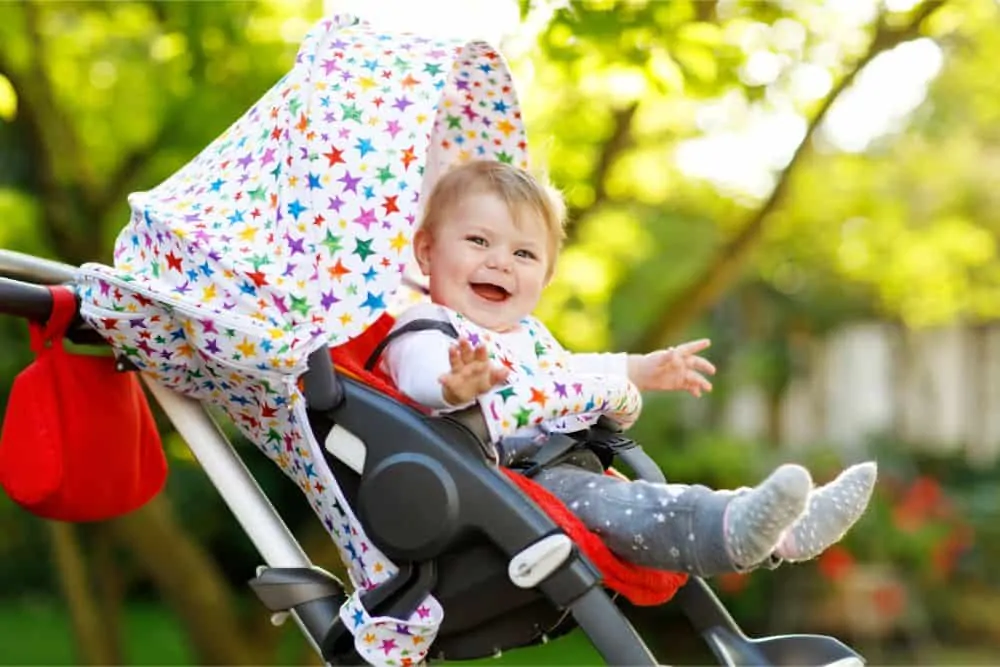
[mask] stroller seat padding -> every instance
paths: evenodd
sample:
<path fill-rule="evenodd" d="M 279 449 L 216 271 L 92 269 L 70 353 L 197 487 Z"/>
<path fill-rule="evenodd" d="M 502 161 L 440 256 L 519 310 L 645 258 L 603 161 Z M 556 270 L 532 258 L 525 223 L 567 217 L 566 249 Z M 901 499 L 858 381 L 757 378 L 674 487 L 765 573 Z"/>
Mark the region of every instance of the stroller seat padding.
<path fill-rule="evenodd" d="M 533 481 L 514 471 L 504 470 L 509 479 L 548 514 L 571 538 L 602 574 L 605 585 L 637 605 L 657 605 L 668 601 L 687 578 L 685 574 L 659 571 L 630 564 L 614 555 L 597 535 L 592 533 L 555 497 Z M 392 327 L 392 317 L 384 315 L 368 330 L 351 341 L 332 350 L 332 358 L 339 369 L 345 369 L 357 380 L 401 403 L 413 404 L 393 387 L 390 380 L 376 370 L 365 370 L 365 361 Z M 423 496 L 424 489 L 417 480 L 408 480 L 407 490 L 420 490 L 420 494 L 409 501 L 429 505 L 434 501 Z"/>

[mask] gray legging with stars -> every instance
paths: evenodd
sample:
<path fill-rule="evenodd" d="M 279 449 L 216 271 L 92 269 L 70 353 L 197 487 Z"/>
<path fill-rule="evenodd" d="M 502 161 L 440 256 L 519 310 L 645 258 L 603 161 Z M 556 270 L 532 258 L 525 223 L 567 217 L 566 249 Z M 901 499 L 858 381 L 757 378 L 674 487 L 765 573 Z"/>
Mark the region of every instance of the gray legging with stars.
<path fill-rule="evenodd" d="M 613 553 L 632 563 L 657 569 L 690 573 L 703 576 L 740 571 L 727 553 L 723 521 L 725 509 L 734 496 L 733 491 L 714 491 L 701 485 L 657 484 L 641 481 L 629 481 L 605 475 L 596 456 L 588 452 L 577 452 L 564 462 L 539 472 L 534 479 L 566 505 L 589 529 L 599 535 Z"/>

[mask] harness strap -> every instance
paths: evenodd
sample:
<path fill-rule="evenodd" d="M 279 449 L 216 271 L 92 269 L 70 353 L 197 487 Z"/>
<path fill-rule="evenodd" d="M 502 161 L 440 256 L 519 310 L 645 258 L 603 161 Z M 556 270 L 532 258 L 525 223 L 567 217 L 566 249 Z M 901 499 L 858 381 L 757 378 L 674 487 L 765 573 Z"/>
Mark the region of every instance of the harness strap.
<path fill-rule="evenodd" d="M 369 372 L 373 371 L 386 347 L 400 336 L 411 333 L 436 330 L 454 339 L 459 338 L 459 334 L 451 323 L 433 319 L 424 318 L 413 320 L 390 332 L 374 349 L 365 364 L 364 369 Z"/>
<path fill-rule="evenodd" d="M 615 458 L 630 450 L 639 447 L 637 443 L 623 434 L 619 428 L 610 420 L 603 416 L 596 423 L 585 431 L 570 434 L 582 442 L 597 455 L 605 469 L 611 467 Z"/>
<path fill-rule="evenodd" d="M 587 445 L 586 441 L 564 433 L 550 433 L 540 448 L 529 460 L 525 461 L 521 473 L 526 477 L 532 478 L 539 472 L 559 462 L 568 454 L 582 446 Z"/>

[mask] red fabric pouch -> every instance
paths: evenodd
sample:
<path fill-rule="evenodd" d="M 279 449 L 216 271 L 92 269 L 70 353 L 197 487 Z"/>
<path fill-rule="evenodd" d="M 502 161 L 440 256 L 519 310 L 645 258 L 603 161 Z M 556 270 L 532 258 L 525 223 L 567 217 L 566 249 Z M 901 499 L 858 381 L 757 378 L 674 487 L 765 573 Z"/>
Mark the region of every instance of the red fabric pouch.
<path fill-rule="evenodd" d="M 30 323 L 31 346 L 37 358 L 14 380 L 0 435 L 0 485 L 15 502 L 41 518 L 78 522 L 109 519 L 140 508 L 162 489 L 168 469 L 156 425 L 138 379 L 133 373 L 117 372 L 114 357 L 72 354 L 63 347 L 63 338 L 77 311 L 74 293 L 66 287 L 52 287 L 53 311 L 47 324 Z"/>

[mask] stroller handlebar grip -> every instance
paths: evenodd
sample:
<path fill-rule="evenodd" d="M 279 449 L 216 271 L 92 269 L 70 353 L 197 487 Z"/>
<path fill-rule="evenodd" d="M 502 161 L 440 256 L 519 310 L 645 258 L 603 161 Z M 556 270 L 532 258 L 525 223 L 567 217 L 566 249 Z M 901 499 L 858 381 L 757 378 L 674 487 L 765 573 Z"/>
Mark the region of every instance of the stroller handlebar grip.
<path fill-rule="evenodd" d="M 52 296 L 46 287 L 9 278 L 0 277 L 0 313 L 42 322 L 46 321 L 50 316 L 52 308 Z"/>
<path fill-rule="evenodd" d="M 0 248 L 0 314 L 10 315 L 43 322 L 49 318 L 52 307 L 52 298 L 45 286 L 71 282 L 76 278 L 77 268 L 70 265 Z"/>

